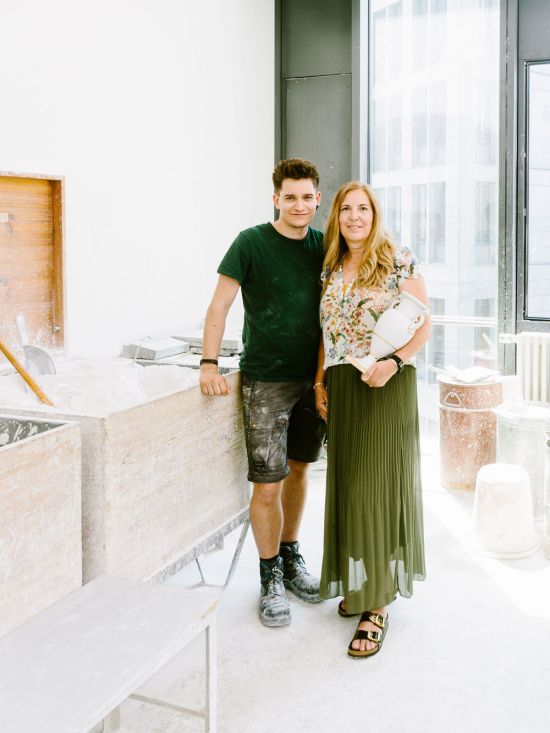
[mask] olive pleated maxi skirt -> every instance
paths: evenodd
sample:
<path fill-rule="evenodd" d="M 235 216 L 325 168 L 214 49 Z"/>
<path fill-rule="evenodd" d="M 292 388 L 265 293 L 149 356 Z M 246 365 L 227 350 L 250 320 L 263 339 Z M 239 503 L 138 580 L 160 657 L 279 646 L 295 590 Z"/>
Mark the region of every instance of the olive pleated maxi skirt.
<path fill-rule="evenodd" d="M 348 613 L 357 613 L 387 605 L 398 594 L 409 598 L 413 591 L 413 581 L 425 579 L 423 527 L 416 383 L 416 369 L 408 365 L 382 388 L 371 388 L 360 380 L 361 373 L 351 365 L 331 366 L 327 371 L 328 407 L 326 506 L 325 511 L 324 552 L 321 580 L 321 597 L 344 596 Z"/>

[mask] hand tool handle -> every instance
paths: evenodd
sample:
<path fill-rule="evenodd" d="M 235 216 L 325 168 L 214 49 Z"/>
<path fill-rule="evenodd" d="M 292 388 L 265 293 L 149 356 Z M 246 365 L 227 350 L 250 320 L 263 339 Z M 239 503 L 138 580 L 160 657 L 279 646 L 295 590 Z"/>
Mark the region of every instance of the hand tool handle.
<path fill-rule="evenodd" d="M 0 340 L 0 350 L 17 371 L 20 375 L 41 401 L 45 404 L 53 407 L 53 404 L 40 387 L 5 345 Z"/>

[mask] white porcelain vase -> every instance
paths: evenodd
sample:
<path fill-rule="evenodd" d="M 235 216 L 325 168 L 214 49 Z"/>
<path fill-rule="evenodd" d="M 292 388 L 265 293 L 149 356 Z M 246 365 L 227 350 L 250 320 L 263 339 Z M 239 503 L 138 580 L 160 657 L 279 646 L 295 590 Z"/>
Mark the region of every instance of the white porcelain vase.
<path fill-rule="evenodd" d="M 369 356 L 359 359 L 348 356 L 348 360 L 364 372 L 381 357 L 390 355 L 410 341 L 416 331 L 423 323 L 428 309 L 426 305 L 409 293 L 403 291 L 394 300 L 386 310 L 380 316 L 373 330 Z"/>

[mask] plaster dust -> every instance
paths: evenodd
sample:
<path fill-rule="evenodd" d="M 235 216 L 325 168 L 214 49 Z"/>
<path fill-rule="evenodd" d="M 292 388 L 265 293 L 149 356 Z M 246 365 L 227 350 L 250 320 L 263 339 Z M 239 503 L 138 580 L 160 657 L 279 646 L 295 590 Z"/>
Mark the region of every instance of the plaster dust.
<path fill-rule="evenodd" d="M 32 391 L 27 391 L 24 382 L 18 374 L 12 374 L 0 377 L 0 406 L 34 408 L 38 405 L 45 411 L 74 413 L 93 416 L 101 416 L 141 404 L 173 392 L 184 390 L 198 385 L 199 375 L 197 370 L 176 366 L 142 366 L 130 360 L 118 358 L 102 359 L 75 359 L 63 358 L 55 361 L 57 373 L 52 375 L 39 375 L 35 379 L 56 407 L 51 408 L 41 403 Z"/>

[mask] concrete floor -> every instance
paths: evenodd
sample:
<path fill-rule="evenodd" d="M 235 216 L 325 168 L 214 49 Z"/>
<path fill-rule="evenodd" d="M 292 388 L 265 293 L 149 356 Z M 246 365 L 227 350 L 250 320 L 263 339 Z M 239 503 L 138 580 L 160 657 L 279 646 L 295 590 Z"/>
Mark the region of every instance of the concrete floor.
<path fill-rule="evenodd" d="M 219 733 L 300 733 L 304 731 L 345 731 L 349 733 L 547 733 L 550 729 L 550 563 L 540 551 L 525 560 L 497 561 L 477 555 L 468 547 L 473 493 L 446 491 L 439 486 L 436 457 L 423 456 L 425 518 L 428 579 L 417 585 L 413 600 L 398 599 L 390 608 L 391 623 L 382 652 L 372 659 L 352 660 L 345 653 L 357 621 L 338 617 L 335 599 L 312 607 L 290 596 L 293 619 L 290 628 L 266 629 L 257 620 L 258 577 L 256 549 L 250 532 L 234 580 L 222 598 L 219 614 Z M 187 706 L 201 706 L 204 681 L 202 638 L 189 647 L 184 656 L 157 676 L 146 690 Z M 128 700 L 122 708 L 123 731 L 130 733 L 171 733 L 204 731 L 204 722 Z M 324 463 L 312 466 L 310 495 L 303 527 L 302 549 L 312 571 L 318 572 L 321 564 L 324 490 Z M 239 531 L 229 536 L 224 549 L 207 553 L 202 563 L 209 582 L 222 583 Z M 170 583 L 188 588 L 200 580 L 195 564 L 171 578 Z"/>

